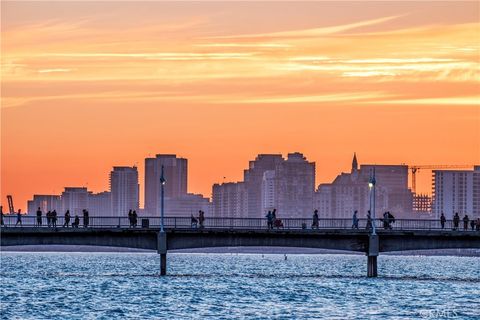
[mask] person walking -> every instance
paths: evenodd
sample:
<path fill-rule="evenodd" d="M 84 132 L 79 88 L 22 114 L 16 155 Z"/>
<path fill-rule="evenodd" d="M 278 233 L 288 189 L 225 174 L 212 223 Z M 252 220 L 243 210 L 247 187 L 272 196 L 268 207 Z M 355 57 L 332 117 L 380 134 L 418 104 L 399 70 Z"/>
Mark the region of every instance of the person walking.
<path fill-rule="evenodd" d="M 80 220 L 78 215 L 75 215 L 74 222 L 72 225 L 73 228 L 78 228 L 79 226 Z"/>
<path fill-rule="evenodd" d="M 315 229 L 319 229 L 319 221 L 318 210 L 316 209 L 315 208 L 312 220 L 312 229 L 317 228 Z"/>
<path fill-rule="evenodd" d="M 359 211 L 355 210 L 352 217 L 352 229 L 359 229 L 358 223 L 359 223 L 358 215 L 357 217 L 358 212 Z"/>
<path fill-rule="evenodd" d="M 133 227 L 137 227 L 138 217 L 137 212 L 136 214 L 136 210 L 133 210 L 132 215 L 132 219 Z"/>
<path fill-rule="evenodd" d="M 472 218 L 471 222 L 470 220 L 471 231 L 474 231 L 475 229 L 475 220 Z"/>
<path fill-rule="evenodd" d="M 204 228 L 204 224 L 205 218 L 204 213 L 201 209 L 199 212 L 198 222 L 199 220 L 199 226 L 200 228 Z"/>
<path fill-rule="evenodd" d="M 444 229 L 446 220 L 444 213 L 442 211 L 440 219 L 441 226 L 441 229 Z"/>
<path fill-rule="evenodd" d="M 0 206 L 0 210 L 1 222 L 2 227 L 4 224 L 4 219 L 3 206 Z"/>
<path fill-rule="evenodd" d="M 83 218 L 84 228 L 87 228 L 89 224 L 89 214 L 87 210 L 85 209 L 83 209 Z"/>
<path fill-rule="evenodd" d="M 366 229 L 369 230 L 371 230 L 373 228 L 371 214 L 370 210 L 368 210 L 367 215 Z"/>
<path fill-rule="evenodd" d="M 16 227 L 19 223 L 21 227 L 22 225 L 22 218 L 21 209 L 18 209 L 17 216 L 17 220 L 15 225 Z"/>
<path fill-rule="evenodd" d="M 273 229 L 273 225 L 272 212 L 271 213 L 270 209 L 265 217 L 267 218 L 267 228 L 269 229 Z"/>
<path fill-rule="evenodd" d="M 468 214 L 465 214 L 464 218 L 463 219 L 464 227 L 464 231 L 468 231 L 468 225 L 469 219 Z"/>
<path fill-rule="evenodd" d="M 64 222 L 63 227 L 69 227 L 70 219 L 71 218 L 69 210 L 68 209 L 65 213 L 64 218 Z"/>
<path fill-rule="evenodd" d="M 453 218 L 453 230 L 458 230 L 460 219 L 458 212 L 456 212 Z"/>
<path fill-rule="evenodd" d="M 51 212 L 50 210 L 46 213 L 47 225 L 49 228 L 51 225 Z"/>
<path fill-rule="evenodd" d="M 132 227 L 133 225 L 133 221 L 132 212 L 131 208 L 128 213 L 129 225 L 129 227 Z"/>
<path fill-rule="evenodd" d="M 39 206 L 36 212 L 36 218 L 37 226 L 42 226 L 42 212 L 40 207 Z"/>

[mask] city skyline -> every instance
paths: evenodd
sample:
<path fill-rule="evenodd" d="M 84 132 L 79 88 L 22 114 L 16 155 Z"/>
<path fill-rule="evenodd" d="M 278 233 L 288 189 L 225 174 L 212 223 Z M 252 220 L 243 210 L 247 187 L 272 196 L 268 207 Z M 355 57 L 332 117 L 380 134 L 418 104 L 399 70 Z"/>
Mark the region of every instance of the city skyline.
<path fill-rule="evenodd" d="M 210 194 L 211 184 L 224 180 L 239 181 L 246 163 L 258 153 L 286 153 L 298 150 L 317 163 L 316 184 L 333 181 L 337 173 L 348 168 L 352 151 L 360 154 L 364 163 L 419 164 L 474 164 L 480 162 L 480 115 L 478 85 L 478 2 L 377 2 L 373 3 L 345 2 L 337 6 L 324 2 L 291 3 L 177 2 L 149 2 L 138 6 L 125 2 L 116 3 L 114 15 L 109 3 L 71 2 L 37 3 L 8 1 L 2 4 L 1 198 L 11 193 L 18 203 L 24 203 L 32 193 L 60 193 L 64 185 L 78 186 L 88 184 L 89 189 L 99 192 L 108 188 L 105 177 L 113 165 L 138 165 L 140 185 L 144 184 L 142 159 L 156 153 L 175 153 L 191 160 L 189 186 L 192 193 Z M 418 178 L 418 191 L 430 192 L 430 174 L 424 171 Z"/>

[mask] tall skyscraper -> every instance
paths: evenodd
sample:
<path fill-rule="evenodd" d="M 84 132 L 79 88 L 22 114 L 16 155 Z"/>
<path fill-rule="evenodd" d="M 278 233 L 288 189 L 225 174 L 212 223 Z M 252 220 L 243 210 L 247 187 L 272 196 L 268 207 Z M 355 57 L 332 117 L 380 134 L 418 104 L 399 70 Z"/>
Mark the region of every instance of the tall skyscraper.
<path fill-rule="evenodd" d="M 187 194 L 187 180 L 188 166 L 187 159 L 183 158 L 177 158 L 175 154 L 157 154 L 155 158 L 145 158 L 145 211 L 149 214 L 156 215 L 160 214 L 160 206 L 161 188 L 160 181 L 162 164 L 164 167 L 164 172 L 166 180 L 165 189 L 165 196 L 172 199 L 181 198 Z"/>
<path fill-rule="evenodd" d="M 250 161 L 248 170 L 244 170 L 244 179 L 247 195 L 247 217 L 254 218 L 263 218 L 264 216 L 262 202 L 262 186 L 264 173 L 269 170 L 275 170 L 276 166 L 284 160 L 281 154 L 259 154 L 254 161 Z"/>
<path fill-rule="evenodd" d="M 473 170 L 433 170 L 433 213 L 438 218 L 443 212 L 447 219 L 452 219 L 455 212 L 457 212 L 463 217 L 466 213 L 472 218 L 480 217 L 480 166 L 475 166 Z"/>
<path fill-rule="evenodd" d="M 111 205 L 111 211 L 114 216 L 125 216 L 129 210 L 138 210 L 139 206 L 139 195 L 138 172 L 137 167 L 115 166 L 110 174 Z"/>

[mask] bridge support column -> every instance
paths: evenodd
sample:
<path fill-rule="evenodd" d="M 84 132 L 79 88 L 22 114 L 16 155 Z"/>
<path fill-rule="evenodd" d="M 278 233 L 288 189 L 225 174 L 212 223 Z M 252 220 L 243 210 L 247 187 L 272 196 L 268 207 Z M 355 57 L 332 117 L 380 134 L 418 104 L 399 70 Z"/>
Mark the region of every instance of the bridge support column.
<path fill-rule="evenodd" d="M 369 243 L 367 255 L 367 276 L 370 277 L 377 277 L 378 273 L 377 272 L 377 259 L 379 252 L 379 240 L 378 235 L 370 235 L 369 238 Z"/>
<path fill-rule="evenodd" d="M 157 251 L 159 255 L 160 253 L 160 273 L 161 277 L 166 275 L 167 267 L 167 237 L 166 232 L 159 232 L 157 236 Z"/>

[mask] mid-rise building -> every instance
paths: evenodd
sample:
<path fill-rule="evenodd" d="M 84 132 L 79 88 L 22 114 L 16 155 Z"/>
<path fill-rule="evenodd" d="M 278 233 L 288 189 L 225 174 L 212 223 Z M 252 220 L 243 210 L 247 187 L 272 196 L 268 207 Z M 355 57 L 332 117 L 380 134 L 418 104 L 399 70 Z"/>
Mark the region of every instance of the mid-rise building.
<path fill-rule="evenodd" d="M 129 210 L 138 210 L 139 206 L 139 195 L 138 172 L 137 167 L 119 166 L 115 166 L 110 174 L 111 205 L 111 215 L 118 216 L 127 215 Z"/>
<path fill-rule="evenodd" d="M 475 166 L 473 170 L 434 170 L 432 174 L 433 178 L 432 193 L 433 191 L 433 213 L 437 219 L 443 212 L 447 219 L 452 219 L 454 214 L 457 212 L 462 216 L 467 213 L 470 217 L 480 217 L 480 166 Z"/>
<path fill-rule="evenodd" d="M 108 216 L 112 216 L 112 199 L 111 192 L 105 191 L 104 192 L 96 193 L 89 192 L 88 197 L 88 207 L 87 207 L 90 216 L 101 216 L 103 217 Z"/>
<path fill-rule="evenodd" d="M 165 197 L 165 216 L 172 217 L 189 217 L 192 215 L 198 217 L 199 210 L 201 210 L 205 213 L 205 217 L 212 217 L 211 203 L 209 199 L 204 197 L 200 194 L 191 194 L 189 193 L 181 197 L 171 198 Z"/>
<path fill-rule="evenodd" d="M 29 215 L 35 215 L 38 208 L 44 213 L 48 211 L 56 210 L 59 214 L 62 210 L 62 204 L 60 195 L 34 195 L 32 200 L 27 201 L 27 211 Z"/>
<path fill-rule="evenodd" d="M 88 199 L 89 193 L 86 187 L 65 187 L 65 188 L 61 195 L 62 211 L 70 210 L 71 216 L 77 215 L 81 216 L 84 209 L 88 209 Z"/>
<path fill-rule="evenodd" d="M 181 198 L 187 194 L 187 172 L 188 168 L 187 159 L 179 158 L 174 154 L 157 154 L 155 158 L 145 158 L 145 211 L 152 215 L 156 215 L 160 214 L 160 209 L 161 187 L 160 181 L 162 169 L 162 165 L 164 168 L 164 177 L 166 180 L 165 189 L 165 197 L 172 199 Z"/>
<path fill-rule="evenodd" d="M 236 183 L 230 183 L 214 184 L 212 190 L 212 213 L 214 217 L 222 217 L 245 218 L 248 216 L 247 207 L 247 192 L 245 183 L 241 182 Z"/>

